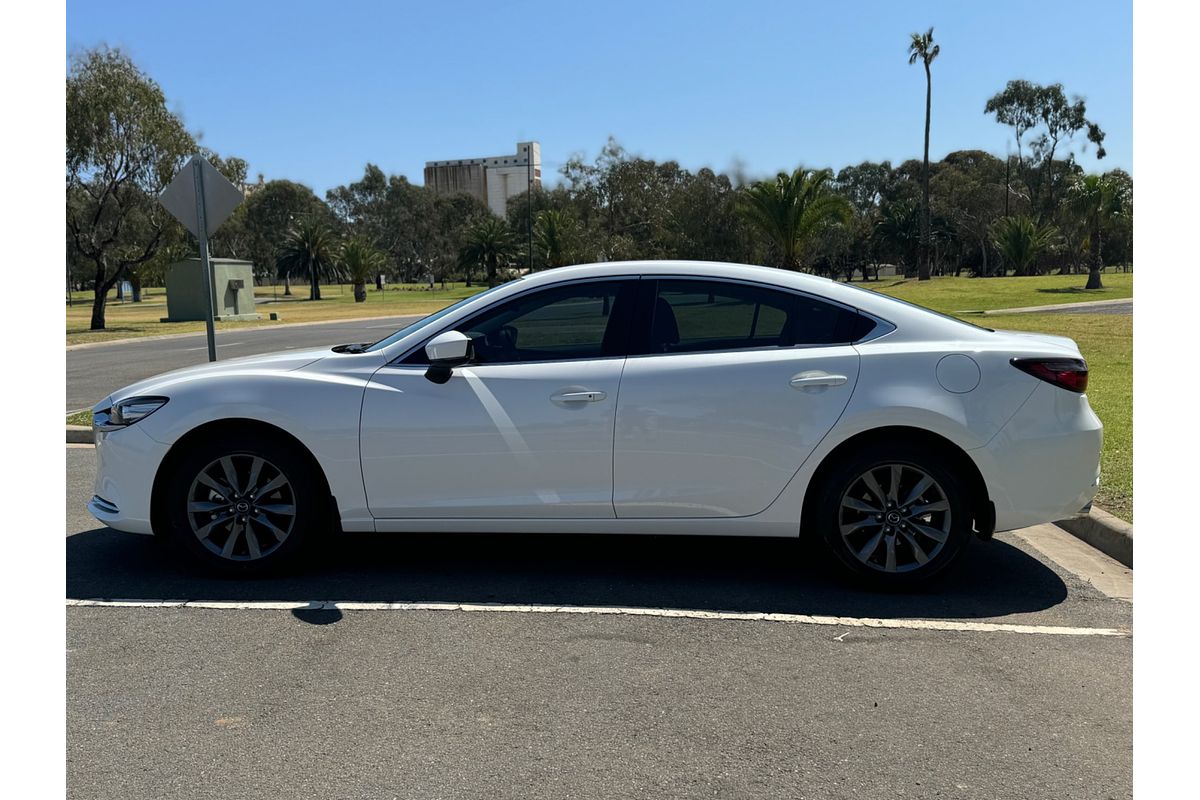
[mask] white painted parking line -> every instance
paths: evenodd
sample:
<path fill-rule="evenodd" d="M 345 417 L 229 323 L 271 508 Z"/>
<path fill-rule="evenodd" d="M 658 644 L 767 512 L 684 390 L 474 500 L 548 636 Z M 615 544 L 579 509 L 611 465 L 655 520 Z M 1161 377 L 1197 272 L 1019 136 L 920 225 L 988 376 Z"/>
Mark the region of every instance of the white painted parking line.
<path fill-rule="evenodd" d="M 440 602 L 373 602 L 339 601 L 282 602 L 268 601 L 204 601 L 116 599 L 66 599 L 67 607 L 80 607 L 239 610 L 442 611 L 540 614 L 613 615 L 731 621 L 754 621 L 843 627 L 992 633 L 997 632 L 1069 636 L 1131 637 L 1131 631 L 1117 628 L 1094 628 L 944 620 L 867 618 L 759 612 L 731 612 L 696 610 L 625 607 L 450 603 Z"/>

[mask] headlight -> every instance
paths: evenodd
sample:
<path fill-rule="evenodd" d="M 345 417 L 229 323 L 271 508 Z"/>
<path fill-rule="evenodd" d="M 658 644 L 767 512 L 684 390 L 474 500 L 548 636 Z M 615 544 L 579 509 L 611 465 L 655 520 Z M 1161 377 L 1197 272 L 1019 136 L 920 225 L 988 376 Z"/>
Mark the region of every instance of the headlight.
<path fill-rule="evenodd" d="M 168 397 L 130 397 L 115 404 L 110 408 L 96 412 L 93 416 L 93 428 L 99 431 L 110 431 L 124 428 L 137 422 L 153 413 L 168 402 Z"/>

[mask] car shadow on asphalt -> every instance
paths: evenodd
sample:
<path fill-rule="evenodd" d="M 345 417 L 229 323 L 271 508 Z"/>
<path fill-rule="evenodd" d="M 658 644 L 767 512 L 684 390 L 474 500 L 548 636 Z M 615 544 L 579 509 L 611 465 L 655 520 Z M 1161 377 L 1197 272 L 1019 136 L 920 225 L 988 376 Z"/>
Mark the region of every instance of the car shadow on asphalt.
<path fill-rule="evenodd" d="M 67 537 L 67 596 L 74 599 L 163 599 L 205 601 L 401 601 L 642 607 L 890 618 L 985 618 L 1040 611 L 1066 600 L 1069 589 L 1054 571 L 1034 557 L 1005 541 L 972 542 L 962 562 L 918 592 L 879 593 L 843 579 L 828 557 L 796 540 L 750 538 L 472 534 L 404 535 L 346 535 L 287 575 L 256 579 L 233 579 L 209 576 L 190 568 L 153 539 L 99 528 Z"/>

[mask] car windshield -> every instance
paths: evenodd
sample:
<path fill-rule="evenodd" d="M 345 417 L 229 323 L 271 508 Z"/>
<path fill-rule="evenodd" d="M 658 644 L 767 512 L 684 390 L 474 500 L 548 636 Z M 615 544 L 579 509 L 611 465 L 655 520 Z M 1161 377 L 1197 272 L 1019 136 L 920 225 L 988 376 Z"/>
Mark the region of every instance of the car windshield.
<path fill-rule="evenodd" d="M 509 281 L 470 296 L 440 310 L 420 319 L 365 348 L 365 352 L 374 352 L 385 348 L 425 326 L 430 324 L 452 313 L 467 304 L 477 299 L 493 293 L 513 282 Z"/>

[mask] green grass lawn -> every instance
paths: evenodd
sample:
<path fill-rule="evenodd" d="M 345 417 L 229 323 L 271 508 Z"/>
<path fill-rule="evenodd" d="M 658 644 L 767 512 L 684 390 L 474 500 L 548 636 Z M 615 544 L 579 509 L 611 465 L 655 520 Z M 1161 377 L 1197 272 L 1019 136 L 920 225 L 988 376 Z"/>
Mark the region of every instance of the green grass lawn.
<path fill-rule="evenodd" d="M 258 321 L 229 321 L 216 323 L 217 330 L 231 329 L 391 315 L 429 314 L 486 288 L 476 285 L 468 288 L 463 283 L 447 284 L 445 290 L 438 283 L 432 291 L 425 285 L 389 285 L 385 292 L 368 288 L 366 302 L 354 303 L 351 285 L 322 287 L 321 301 L 307 301 L 307 286 L 293 286 L 293 296 L 284 297 L 282 287 L 259 287 L 255 289 L 256 299 L 272 301 L 258 303 L 255 310 L 264 317 Z M 160 335 L 204 331 L 204 322 L 163 323 L 159 320 L 167 315 L 165 291 L 159 287 L 145 290 L 141 303 L 117 302 L 111 293 L 106 308 L 106 330 L 90 331 L 92 293 L 75 293 L 74 304 L 66 309 L 66 345 Z M 269 321 L 269 313 L 278 313 L 278 321 Z"/>
<path fill-rule="evenodd" d="M 945 313 L 953 313 L 1127 298 L 1132 296 L 1134 273 L 1104 273 L 1102 277 L 1105 288 L 1098 290 L 1083 290 L 1087 275 L 1058 275 L 993 278 L 940 277 L 923 282 L 913 279 L 883 279 L 879 281 L 857 282 L 853 285 L 874 290 Z"/>

